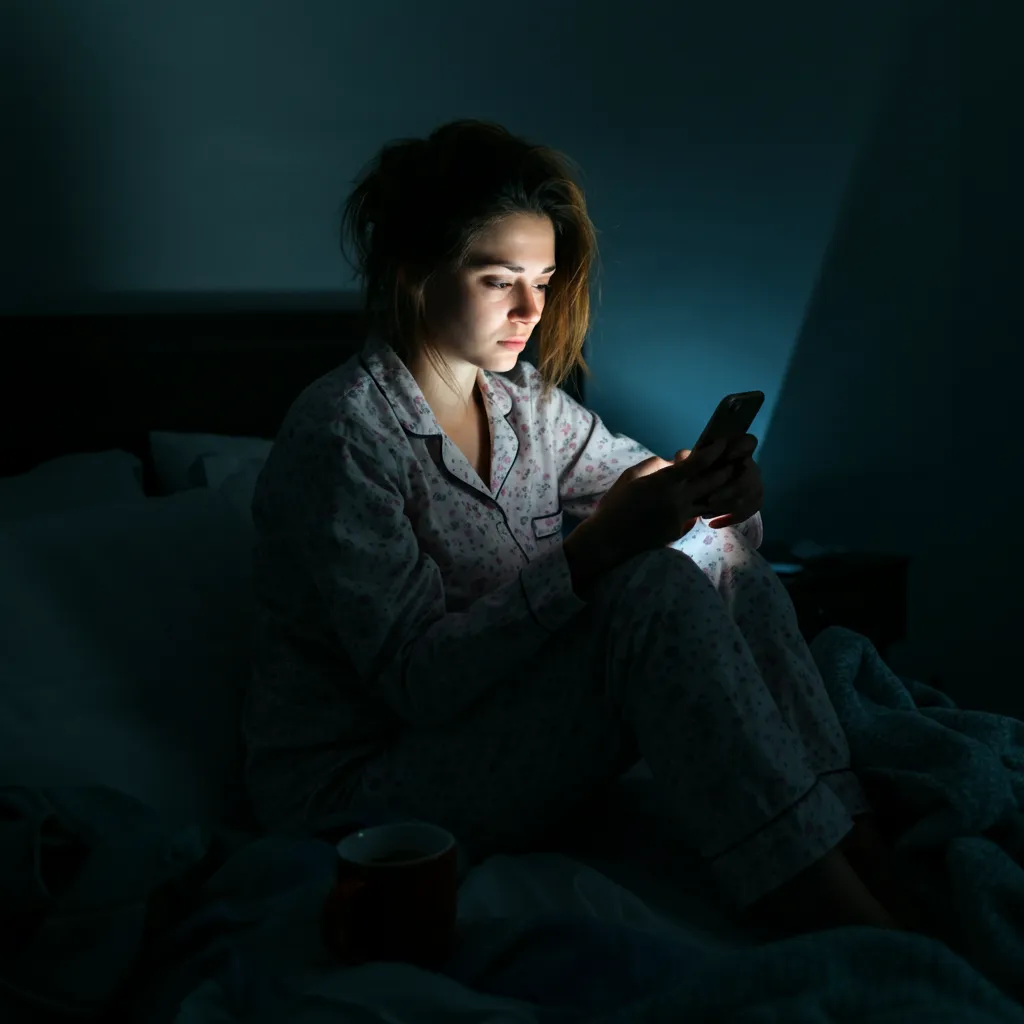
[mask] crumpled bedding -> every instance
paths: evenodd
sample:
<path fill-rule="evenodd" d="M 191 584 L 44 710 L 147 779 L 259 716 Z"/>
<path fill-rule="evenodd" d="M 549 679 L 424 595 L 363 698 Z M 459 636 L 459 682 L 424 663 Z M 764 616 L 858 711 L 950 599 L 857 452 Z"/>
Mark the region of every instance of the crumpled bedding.
<path fill-rule="evenodd" d="M 960 709 L 934 689 L 895 677 L 865 639 L 833 628 L 811 645 L 851 744 L 854 764 L 883 816 L 903 823 L 900 844 L 907 880 L 946 923 L 953 947 L 917 935 L 848 928 L 784 940 L 760 941 L 736 927 L 714 930 L 696 915 L 668 913 L 615 882 L 617 858 L 557 853 L 493 858 L 469 872 L 460 888 L 460 942 L 443 974 L 383 963 L 347 969 L 334 963 L 319 941 L 319 913 L 335 869 L 333 847 L 317 840 L 248 837 L 172 826 L 150 807 L 106 789 L 0 788 L 0 1017 L 15 1024 L 35 1024 L 42 1013 L 78 1020 L 107 1018 L 158 1024 L 253 1024 L 257 1022 L 500 1021 L 557 1024 L 580 1021 L 857 1021 L 932 1020 L 1024 1022 L 1024 724 L 1002 716 Z"/>

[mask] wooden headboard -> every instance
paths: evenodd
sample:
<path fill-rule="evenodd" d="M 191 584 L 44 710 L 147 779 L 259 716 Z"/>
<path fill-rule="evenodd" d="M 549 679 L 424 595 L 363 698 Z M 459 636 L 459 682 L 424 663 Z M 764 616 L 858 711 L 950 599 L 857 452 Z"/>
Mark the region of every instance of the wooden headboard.
<path fill-rule="evenodd" d="M 145 457 L 149 430 L 193 431 L 273 438 L 294 397 L 308 384 L 356 352 L 365 336 L 362 317 L 356 310 L 287 310 L 138 312 L 3 318 L 0 322 L 6 352 L 0 372 L 0 475 L 12 475 L 60 454 L 121 448 Z"/>
<path fill-rule="evenodd" d="M 354 302 L 346 308 L 198 308 L 0 317 L 4 352 L 0 360 L 0 476 L 14 475 L 60 454 L 121 448 L 147 459 L 149 430 L 162 430 L 273 438 L 292 402 L 305 386 L 359 350 L 366 333 L 363 317 Z M 580 388 L 574 379 L 566 389 L 580 398 Z"/>

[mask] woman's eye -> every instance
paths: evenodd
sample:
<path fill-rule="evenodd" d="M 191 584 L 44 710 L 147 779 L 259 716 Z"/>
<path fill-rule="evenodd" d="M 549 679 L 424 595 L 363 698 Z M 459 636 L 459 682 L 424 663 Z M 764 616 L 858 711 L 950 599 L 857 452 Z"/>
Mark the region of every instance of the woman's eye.
<path fill-rule="evenodd" d="M 485 283 L 487 287 L 503 290 L 512 287 L 512 282 L 507 282 L 491 280 L 487 280 Z M 550 284 L 542 284 L 534 286 L 542 292 L 546 292 L 550 289 Z"/>

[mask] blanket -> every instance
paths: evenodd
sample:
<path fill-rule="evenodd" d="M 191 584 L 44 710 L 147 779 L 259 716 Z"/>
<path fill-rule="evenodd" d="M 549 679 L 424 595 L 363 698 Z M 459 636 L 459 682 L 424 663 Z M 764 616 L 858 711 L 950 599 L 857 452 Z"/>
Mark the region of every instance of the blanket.
<path fill-rule="evenodd" d="M 903 854 L 905 882 L 928 903 L 954 949 L 1020 1002 L 1024 999 L 1024 723 L 1007 716 L 958 708 L 949 697 L 923 683 L 897 678 L 867 639 L 846 629 L 831 628 L 818 636 L 811 647 L 850 744 L 852 763 L 880 815 L 898 826 L 897 850 Z"/>
<path fill-rule="evenodd" d="M 0 1018 L 14 1023 L 112 1018 L 156 1024 L 259 1024 L 263 1022 L 496 1021 L 553 1024 L 782 1019 L 795 1022 L 934 1020 L 1024 1023 L 1024 818 L 1024 725 L 1010 718 L 961 709 L 929 686 L 896 678 L 865 639 L 845 630 L 828 630 L 812 647 L 850 741 L 854 765 L 887 821 L 903 822 L 898 845 L 907 865 L 907 879 L 950 925 L 950 946 L 916 935 L 850 928 L 780 941 L 723 941 L 696 927 L 671 925 L 629 892 L 578 861 L 557 854 L 493 858 L 469 872 L 460 888 L 460 932 L 456 952 L 442 973 L 398 965 L 338 966 L 321 945 L 317 923 L 334 871 L 334 848 L 317 840 L 277 837 L 254 839 L 175 826 L 135 800 L 103 789 L 0 790 Z"/>

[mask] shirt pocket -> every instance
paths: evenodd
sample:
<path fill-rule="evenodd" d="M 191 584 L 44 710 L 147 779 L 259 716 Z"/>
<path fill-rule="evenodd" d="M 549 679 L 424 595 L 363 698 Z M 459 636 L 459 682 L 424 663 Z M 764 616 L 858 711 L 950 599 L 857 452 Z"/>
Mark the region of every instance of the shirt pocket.
<path fill-rule="evenodd" d="M 538 541 L 553 537 L 560 537 L 563 523 L 563 514 L 561 508 L 555 512 L 544 516 L 533 518 L 532 523 L 534 539 Z"/>

